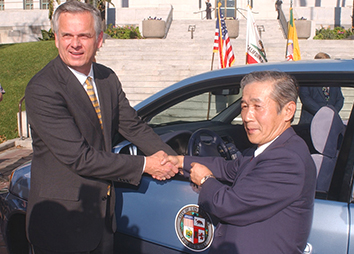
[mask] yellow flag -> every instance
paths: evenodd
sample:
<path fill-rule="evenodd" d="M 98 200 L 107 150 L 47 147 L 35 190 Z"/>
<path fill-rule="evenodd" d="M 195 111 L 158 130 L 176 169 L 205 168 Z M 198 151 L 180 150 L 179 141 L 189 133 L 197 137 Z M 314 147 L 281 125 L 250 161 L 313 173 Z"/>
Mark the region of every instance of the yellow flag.
<path fill-rule="evenodd" d="M 288 35 L 287 42 L 286 55 L 287 61 L 296 61 L 301 60 L 300 48 L 299 47 L 298 38 L 296 30 L 296 28 L 293 16 L 293 8 L 290 8 L 290 19 L 288 29 Z"/>

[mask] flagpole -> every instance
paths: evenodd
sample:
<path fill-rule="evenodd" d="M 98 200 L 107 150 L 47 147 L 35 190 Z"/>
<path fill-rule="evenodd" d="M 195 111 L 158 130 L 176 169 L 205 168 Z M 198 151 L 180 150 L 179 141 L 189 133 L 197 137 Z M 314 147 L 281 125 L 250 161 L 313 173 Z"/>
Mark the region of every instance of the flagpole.
<path fill-rule="evenodd" d="M 208 97 L 208 106 L 207 115 L 207 119 L 208 121 L 210 116 L 211 100 L 211 92 L 209 92 Z M 214 51 L 212 54 L 211 68 L 211 72 L 213 69 L 214 56 L 215 52 Z"/>
<path fill-rule="evenodd" d="M 207 115 L 207 119 L 208 121 L 210 116 L 211 100 L 211 92 L 209 92 L 208 97 L 208 104 Z M 213 49 L 212 57 L 211 66 L 211 72 L 213 69 L 214 57 L 215 53 Z M 217 11 L 219 11 L 219 8 L 217 8 Z"/>
<path fill-rule="evenodd" d="M 249 34 L 248 36 L 249 31 L 248 24 L 248 20 L 249 15 L 247 15 L 247 27 L 246 34 L 246 46 L 245 59 L 245 63 L 247 66 L 247 61 L 248 47 L 247 49 L 248 45 L 248 38 Z M 251 6 L 249 4 L 249 0 L 248 1 L 248 7 L 251 11 Z M 249 11 L 248 9 L 247 11 Z"/>

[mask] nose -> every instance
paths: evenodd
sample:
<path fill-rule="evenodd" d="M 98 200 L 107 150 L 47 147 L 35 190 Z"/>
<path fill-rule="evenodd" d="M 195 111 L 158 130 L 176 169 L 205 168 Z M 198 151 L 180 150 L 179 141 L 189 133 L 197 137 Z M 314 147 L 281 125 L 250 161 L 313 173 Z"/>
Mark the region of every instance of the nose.
<path fill-rule="evenodd" d="M 81 46 L 81 44 L 80 40 L 78 36 L 73 36 L 71 41 L 71 45 L 73 48 L 77 48 Z"/>
<path fill-rule="evenodd" d="M 246 123 L 252 121 L 254 118 L 253 110 L 250 109 L 250 107 L 245 107 L 247 108 L 243 108 L 241 112 L 241 117 L 243 122 Z"/>

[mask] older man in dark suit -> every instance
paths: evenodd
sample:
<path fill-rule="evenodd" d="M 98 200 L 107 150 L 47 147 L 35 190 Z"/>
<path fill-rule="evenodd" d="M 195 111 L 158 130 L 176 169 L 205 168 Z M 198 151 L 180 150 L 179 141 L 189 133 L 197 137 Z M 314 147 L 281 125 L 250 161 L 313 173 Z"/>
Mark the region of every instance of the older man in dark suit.
<path fill-rule="evenodd" d="M 220 219 L 216 229 L 214 239 L 209 253 L 237 254 L 274 253 L 300 254 L 304 250 L 311 226 L 315 191 L 316 169 L 305 142 L 297 135 L 291 127 L 291 123 L 296 109 L 297 91 L 295 81 L 286 74 L 278 72 L 258 72 L 247 75 L 241 82 L 243 93 L 241 103 L 242 110 L 241 115 L 248 138 L 256 147 L 247 150 L 234 161 L 226 161 L 220 157 L 208 158 L 175 156 L 168 159 L 182 168 L 185 176 L 190 178 L 196 184 L 202 186 L 199 197 L 200 206 Z"/>
<path fill-rule="evenodd" d="M 101 47 L 103 35 L 99 11 L 90 5 L 75 1 L 70 1 L 58 6 L 53 18 L 53 26 L 55 34 L 55 42 L 59 55 L 32 78 L 26 89 L 26 108 L 32 132 L 33 144 L 33 156 L 31 176 L 31 187 L 27 211 L 27 234 L 36 254 L 45 253 L 113 253 L 113 234 L 116 226 L 114 211 L 115 197 L 111 182 L 116 181 L 138 185 L 143 171 L 160 180 L 173 177 L 179 170 L 172 164 L 161 165 L 162 159 L 174 151 L 161 140 L 157 134 L 139 118 L 135 110 L 129 105 L 116 74 L 111 69 L 93 62 L 97 49 Z M 111 153 L 112 145 L 112 138 L 117 132 L 139 147 L 148 157 L 115 154 Z"/>

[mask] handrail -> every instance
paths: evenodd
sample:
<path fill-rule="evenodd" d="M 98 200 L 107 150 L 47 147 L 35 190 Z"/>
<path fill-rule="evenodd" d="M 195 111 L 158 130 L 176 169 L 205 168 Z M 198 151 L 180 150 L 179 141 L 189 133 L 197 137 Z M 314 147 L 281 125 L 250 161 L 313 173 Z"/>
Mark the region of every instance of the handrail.
<path fill-rule="evenodd" d="M 283 32 L 284 38 L 287 38 L 288 32 L 288 23 L 286 19 L 285 15 L 282 9 L 283 8 L 279 8 L 279 21 Z"/>
<path fill-rule="evenodd" d="M 173 7 L 171 4 L 171 8 L 168 16 L 167 17 L 165 27 L 165 33 L 164 38 L 166 38 L 170 27 L 173 20 Z"/>

